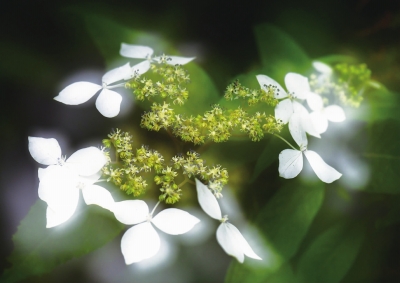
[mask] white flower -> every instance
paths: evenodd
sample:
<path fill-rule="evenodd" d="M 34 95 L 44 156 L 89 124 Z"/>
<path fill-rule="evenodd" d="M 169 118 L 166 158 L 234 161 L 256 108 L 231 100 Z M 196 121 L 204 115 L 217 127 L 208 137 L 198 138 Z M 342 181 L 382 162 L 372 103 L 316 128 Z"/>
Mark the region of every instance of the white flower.
<path fill-rule="evenodd" d="M 82 190 L 83 196 L 86 204 L 95 204 L 107 209 L 112 210 L 114 202 L 109 192 L 105 189 L 97 185 L 93 185 L 101 176 L 99 170 L 103 167 L 107 160 L 102 151 L 94 147 L 90 147 L 79 150 L 70 156 L 66 161 L 62 158 L 60 146 L 55 139 L 48 139 L 36 137 L 28 137 L 29 143 L 29 150 L 33 158 L 38 162 L 45 165 L 51 165 L 44 169 L 39 168 L 38 175 L 40 181 L 38 191 L 39 198 L 46 202 L 48 206 L 46 214 L 47 222 L 46 227 L 50 228 L 65 222 L 72 216 L 76 209 L 79 199 L 79 190 Z"/>
<path fill-rule="evenodd" d="M 328 65 L 319 61 L 313 61 L 312 64 L 314 68 L 315 69 L 320 73 L 327 76 L 331 75 L 333 72 L 332 68 Z"/>
<path fill-rule="evenodd" d="M 150 67 L 149 62 L 143 62 L 132 67 L 128 63 L 121 67 L 113 69 L 105 74 L 102 78 L 102 85 L 98 85 L 90 82 L 77 82 L 70 85 L 63 89 L 54 99 L 68 105 L 78 105 L 87 101 L 99 91 L 101 91 L 96 101 L 96 107 L 103 116 L 110 118 L 117 116 L 120 111 L 120 106 L 122 99 L 121 95 L 109 89 L 122 86 L 124 84 L 110 85 L 116 82 L 123 80 L 127 80 L 131 78 L 136 74 L 141 74 L 147 71 Z"/>
<path fill-rule="evenodd" d="M 332 122 L 342 122 L 346 119 L 344 111 L 340 106 L 336 105 L 331 105 L 324 108 L 322 99 L 319 95 L 314 93 L 310 93 L 307 99 L 307 102 L 310 108 L 310 109 L 314 111 L 310 114 L 310 119 L 314 127 L 319 134 L 323 133 L 327 130 L 328 126 L 328 120 Z"/>
<path fill-rule="evenodd" d="M 152 58 L 153 52 L 154 52 L 152 48 L 145 46 L 136 45 L 132 45 L 124 43 L 121 44 L 120 55 L 122 56 L 131 58 L 146 59 L 149 61 L 155 61 L 159 63 L 161 59 L 161 56 L 155 57 Z M 167 60 L 166 63 L 172 65 L 178 65 L 176 64 L 182 65 L 186 64 L 196 58 L 194 57 L 189 57 L 171 56 L 167 56 Z"/>
<path fill-rule="evenodd" d="M 152 217 L 154 210 L 150 213 L 147 205 L 144 201 L 138 200 L 128 200 L 115 203 L 113 209 L 115 216 L 120 222 L 129 225 L 138 224 L 127 230 L 123 236 L 121 242 L 121 250 L 126 264 L 130 264 L 144 260 L 153 256 L 160 250 L 160 239 L 156 231 L 151 224 L 151 223 L 164 232 L 173 235 L 184 234 L 193 228 L 200 220 L 186 212 L 179 209 L 171 208 L 163 210 L 154 217 Z"/>
<path fill-rule="evenodd" d="M 314 129 L 310 120 L 308 110 L 295 99 L 305 100 L 310 92 L 310 87 L 307 78 L 295 73 L 288 73 L 285 77 L 285 84 L 290 94 L 286 93 L 284 89 L 276 81 L 269 77 L 264 75 L 257 75 L 257 79 L 262 89 L 267 90 L 267 86 L 271 85 L 277 88 L 277 92 L 275 94 L 275 99 L 282 99 L 275 108 L 275 118 L 281 120 L 283 124 L 290 123 L 290 119 L 293 113 L 299 113 L 298 119 L 300 119 L 303 129 L 311 135 L 320 138 L 319 133 Z"/>
<path fill-rule="evenodd" d="M 198 180 L 196 178 L 196 187 L 198 196 L 198 200 L 200 205 L 205 212 L 211 217 L 222 222 L 219 226 L 216 233 L 217 239 L 219 243 L 226 253 L 236 258 L 239 262 L 243 263 L 244 259 L 244 255 L 255 259 L 262 260 L 252 249 L 248 243 L 238 229 L 233 225 L 227 222 L 227 217 L 222 217 L 220 207 L 216 198 L 207 186 L 206 186 Z"/>
<path fill-rule="evenodd" d="M 279 155 L 279 166 L 278 170 L 281 177 L 288 179 L 296 177 L 299 174 L 303 167 L 303 158 L 302 154 L 304 153 L 312 168 L 316 174 L 323 182 L 330 183 L 340 178 L 343 175 L 337 171 L 333 168 L 324 162 L 320 156 L 315 152 L 307 149 L 308 141 L 306 136 L 304 132 L 301 128 L 302 126 L 299 119 L 296 117 L 297 113 L 292 115 L 291 119 L 293 119 L 292 123 L 289 123 L 290 131 L 293 138 L 299 146 L 301 150 L 297 150 L 287 149 L 282 151 Z"/>

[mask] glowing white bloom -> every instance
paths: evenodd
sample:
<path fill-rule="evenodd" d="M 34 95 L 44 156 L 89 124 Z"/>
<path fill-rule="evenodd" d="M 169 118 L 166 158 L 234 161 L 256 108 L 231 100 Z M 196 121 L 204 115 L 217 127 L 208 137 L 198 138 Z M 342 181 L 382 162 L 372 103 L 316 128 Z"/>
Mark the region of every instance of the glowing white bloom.
<path fill-rule="evenodd" d="M 96 107 L 103 116 L 110 118 L 117 116 L 120 111 L 120 106 L 122 99 L 121 95 L 109 89 L 124 86 L 124 84 L 111 85 L 122 80 L 127 80 L 131 78 L 136 74 L 141 74 L 147 71 L 150 67 L 149 61 L 138 64 L 131 68 L 128 63 L 118 68 L 116 68 L 106 73 L 102 78 L 102 85 L 98 85 L 90 82 L 77 82 L 70 85 L 63 89 L 54 99 L 68 105 L 78 105 L 87 101 L 98 92 L 101 91 L 96 101 Z"/>
<path fill-rule="evenodd" d="M 141 59 L 146 59 L 149 61 L 154 61 L 159 63 L 161 59 L 161 56 L 155 57 L 152 58 L 153 52 L 154 52 L 152 48 L 145 46 L 136 45 L 132 45 L 124 43 L 121 43 L 120 55 L 125 57 Z M 172 65 L 183 65 L 188 63 L 194 59 L 196 58 L 194 57 L 189 57 L 171 56 L 167 56 L 167 60 L 166 63 Z"/>
<path fill-rule="evenodd" d="M 326 75 L 331 75 L 333 72 L 332 68 L 328 65 L 319 61 L 313 61 L 312 64 L 314 68 L 315 69 L 320 73 Z"/>
<path fill-rule="evenodd" d="M 77 151 L 66 160 L 62 159 L 60 146 L 55 139 L 48 139 L 36 137 L 29 137 L 29 150 L 33 158 L 38 162 L 45 165 L 51 165 L 44 169 L 39 168 L 38 172 L 39 182 L 38 194 L 40 198 L 48 204 L 46 215 L 47 221 L 47 228 L 53 227 L 65 222 L 72 216 L 76 209 L 79 199 L 79 190 L 82 190 L 83 196 L 86 204 L 95 204 L 112 211 L 114 202 L 110 193 L 105 189 L 99 186 L 93 184 L 99 179 L 101 175 L 99 171 L 105 164 L 107 160 L 102 151 L 94 147 L 85 148 Z"/>
<path fill-rule="evenodd" d="M 226 253 L 236 258 L 239 262 L 243 263 L 244 259 L 244 255 L 258 260 L 262 260 L 252 249 L 248 243 L 238 229 L 232 224 L 227 222 L 227 216 L 222 217 L 220 207 L 216 198 L 207 186 L 202 183 L 196 179 L 196 187 L 198 196 L 198 200 L 200 205 L 205 212 L 211 217 L 222 222 L 219 226 L 216 233 L 217 239 L 219 243 Z"/>
<path fill-rule="evenodd" d="M 344 111 L 340 106 L 336 105 L 331 105 L 324 108 L 322 99 L 319 95 L 314 93 L 310 93 L 307 99 L 308 106 L 314 111 L 310 115 L 310 119 L 314 127 L 320 134 L 325 132 L 328 127 L 328 121 L 335 122 L 342 122 L 346 119 Z"/>
<path fill-rule="evenodd" d="M 340 178 L 342 174 L 324 162 L 322 158 L 315 152 L 307 149 L 308 141 L 304 132 L 301 128 L 302 126 L 299 119 L 296 117 L 297 113 L 290 118 L 294 120 L 289 124 L 290 130 L 293 138 L 300 148 L 300 150 L 284 149 L 279 155 L 279 166 L 278 170 L 281 177 L 288 179 L 296 177 L 301 171 L 303 167 L 303 152 L 315 173 L 323 182 L 330 183 Z"/>
<path fill-rule="evenodd" d="M 286 93 L 284 89 L 273 79 L 265 75 L 257 75 L 257 79 L 262 89 L 266 90 L 269 85 L 276 87 L 277 91 L 275 94 L 275 99 L 282 99 L 275 108 L 275 118 L 281 120 L 283 124 L 290 123 L 290 119 L 295 112 L 301 115 L 297 116 L 301 123 L 304 130 L 311 135 L 320 138 L 319 133 L 314 128 L 310 120 L 308 111 L 303 105 L 296 100 L 297 99 L 303 100 L 307 98 L 310 92 L 310 87 L 307 78 L 295 73 L 288 73 L 285 77 L 285 83 L 289 93 Z"/>
<path fill-rule="evenodd" d="M 147 205 L 144 201 L 138 200 L 126 200 L 128 201 L 117 202 L 114 204 L 113 211 L 117 219 L 122 223 L 129 225 L 138 224 L 127 230 L 123 236 L 121 242 L 121 250 L 126 264 L 130 264 L 144 260 L 153 256 L 160 250 L 160 238 L 151 223 L 164 232 L 173 235 L 183 234 L 191 230 L 199 221 L 196 217 L 180 209 L 171 208 L 163 210 L 154 217 L 152 217 L 154 210 L 150 213 Z"/>

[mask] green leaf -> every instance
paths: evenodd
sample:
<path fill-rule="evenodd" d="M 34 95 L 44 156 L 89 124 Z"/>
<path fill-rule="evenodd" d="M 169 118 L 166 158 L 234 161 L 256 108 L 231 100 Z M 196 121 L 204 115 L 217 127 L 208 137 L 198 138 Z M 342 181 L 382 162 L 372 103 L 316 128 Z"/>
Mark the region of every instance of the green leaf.
<path fill-rule="evenodd" d="M 267 168 L 275 161 L 278 160 L 278 157 L 280 150 L 284 149 L 285 145 L 282 141 L 275 137 L 271 137 L 269 141 L 266 145 L 264 149 L 257 160 L 253 173 L 253 174 L 250 180 L 250 183 L 254 182 L 261 173 Z"/>
<path fill-rule="evenodd" d="M 249 282 L 254 283 L 258 282 L 262 283 L 282 265 L 294 256 L 307 233 L 309 228 L 320 208 L 324 197 L 324 185 L 320 182 L 299 184 L 299 182 L 294 180 L 285 180 L 285 184 L 273 197 L 262 210 L 256 220 L 256 223 L 266 242 L 270 253 L 258 264 L 253 261 L 246 259 L 245 264 L 241 264 L 235 261 L 231 265 L 226 278 L 226 282 Z M 252 263 L 249 266 L 248 262 Z"/>
<path fill-rule="evenodd" d="M 93 14 L 85 16 L 85 20 L 86 28 L 92 38 L 99 49 L 105 60 L 108 67 L 114 66 L 114 61 L 118 58 L 127 62 L 131 59 L 121 57 L 119 54 L 120 47 L 122 42 L 133 44 L 149 46 L 153 48 L 157 52 L 164 52 L 171 51 L 168 43 L 158 36 L 141 31 L 130 29 L 105 17 Z"/>
<path fill-rule="evenodd" d="M 364 230 L 361 225 L 350 226 L 340 223 L 324 232 L 316 238 L 299 260 L 298 267 L 298 277 L 302 279 L 303 282 L 312 283 L 321 283 L 319 282 L 329 283 L 340 282 L 352 265 L 359 251 L 365 236 Z"/>
<path fill-rule="evenodd" d="M 289 72 L 303 73 L 311 68 L 311 61 L 301 47 L 287 34 L 281 30 L 269 24 L 262 24 L 256 26 L 254 30 L 257 44 L 263 67 L 265 70 L 265 75 L 271 76 L 275 80 L 282 82 L 285 75 Z"/>
<path fill-rule="evenodd" d="M 369 186 L 365 189 L 371 192 L 396 194 L 400 193 L 400 148 L 397 141 L 400 139 L 400 122 L 393 120 L 386 120 L 384 121 L 378 121 L 372 124 L 370 127 L 368 135 L 368 143 L 364 156 L 369 163 L 370 177 Z"/>
<path fill-rule="evenodd" d="M 14 246 L 14 250 L 8 260 L 13 265 L 2 274 L 0 281 L 6 283 L 17 282 L 25 278 L 50 272 L 59 265 L 71 259 L 82 256 L 94 250 L 103 246 L 117 236 L 125 226 L 115 220 L 111 213 L 97 206 L 85 206 L 81 211 L 76 211 L 74 216 L 65 223 L 56 227 L 50 229 L 46 229 L 46 203 L 39 199 L 32 207 L 27 215 L 21 222 L 16 233 L 13 237 Z"/>

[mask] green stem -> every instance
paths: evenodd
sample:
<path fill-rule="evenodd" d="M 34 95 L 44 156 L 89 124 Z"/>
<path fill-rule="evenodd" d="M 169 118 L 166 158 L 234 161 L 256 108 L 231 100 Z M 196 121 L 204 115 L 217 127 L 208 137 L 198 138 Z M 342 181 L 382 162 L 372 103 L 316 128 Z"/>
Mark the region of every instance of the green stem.
<path fill-rule="evenodd" d="M 292 148 L 295 150 L 299 150 L 297 149 L 285 139 L 279 135 L 274 133 L 271 135 L 273 135 L 281 139 L 282 140 Z"/>

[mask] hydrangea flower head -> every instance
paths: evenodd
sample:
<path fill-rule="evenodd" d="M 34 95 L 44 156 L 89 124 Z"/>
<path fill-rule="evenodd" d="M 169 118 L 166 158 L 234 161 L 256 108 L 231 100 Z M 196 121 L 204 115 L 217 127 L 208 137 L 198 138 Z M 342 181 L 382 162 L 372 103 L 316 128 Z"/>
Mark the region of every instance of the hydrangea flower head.
<path fill-rule="evenodd" d="M 182 210 L 173 208 L 165 209 L 153 217 L 154 208 L 150 214 L 147 204 L 141 200 L 128 200 L 126 201 L 116 202 L 114 206 L 113 211 L 117 219 L 122 223 L 129 225 L 138 224 L 128 229 L 123 236 L 121 242 L 121 250 L 127 265 L 153 257 L 160 250 L 160 239 L 158 234 L 153 225 L 167 234 L 176 235 L 183 234 L 191 230 L 200 220 L 188 213 Z"/>
<path fill-rule="evenodd" d="M 37 137 L 29 137 L 29 151 L 34 159 L 38 162 L 44 165 L 49 165 L 46 169 L 39 168 L 38 172 L 39 182 L 38 194 L 40 199 L 46 202 L 48 206 L 46 213 L 47 222 L 46 227 L 50 228 L 61 224 L 68 220 L 75 212 L 79 199 L 79 192 L 81 189 L 86 204 L 95 204 L 107 209 L 112 210 L 114 202 L 110 194 L 106 189 L 94 184 L 102 175 L 98 172 L 106 164 L 107 160 L 102 151 L 94 147 L 85 148 L 77 151 L 65 160 L 61 155 L 61 149 L 56 139 L 48 139 Z"/>
<path fill-rule="evenodd" d="M 216 233 L 218 243 L 219 243 L 226 253 L 236 258 L 239 262 L 244 263 L 244 255 L 255 259 L 262 260 L 252 249 L 246 240 L 240 232 L 235 226 L 228 222 L 227 216 L 222 217 L 221 211 L 220 207 L 216 198 L 213 194 L 208 187 L 198 180 L 196 178 L 196 187 L 198 196 L 198 200 L 200 205 L 205 212 L 211 217 L 217 220 L 221 221 Z"/>

